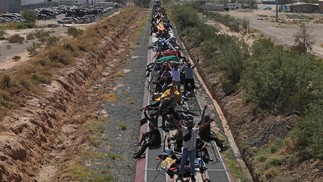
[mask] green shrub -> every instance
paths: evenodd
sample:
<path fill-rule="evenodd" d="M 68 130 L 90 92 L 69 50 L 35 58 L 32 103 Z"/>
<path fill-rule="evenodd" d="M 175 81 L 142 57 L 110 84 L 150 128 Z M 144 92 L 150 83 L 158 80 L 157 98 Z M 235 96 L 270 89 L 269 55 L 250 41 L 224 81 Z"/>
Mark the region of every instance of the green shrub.
<path fill-rule="evenodd" d="M 120 123 L 119 126 L 122 131 L 126 130 L 127 128 L 126 124 L 124 123 Z"/>
<path fill-rule="evenodd" d="M 79 36 L 83 34 L 84 31 L 81 29 L 80 29 L 73 27 L 69 27 L 67 31 L 67 34 L 73 36 L 74 38 Z"/>
<path fill-rule="evenodd" d="M 237 90 L 238 86 L 236 83 L 231 83 L 233 82 L 226 80 L 228 81 L 223 81 L 221 87 L 222 85 L 222 89 L 225 94 L 225 95 L 229 95 L 233 93 Z"/>
<path fill-rule="evenodd" d="M 26 37 L 27 40 L 34 40 L 35 38 L 35 36 L 33 32 L 30 32 Z"/>
<path fill-rule="evenodd" d="M 322 80 L 320 74 L 322 74 L 322 69 L 319 62 L 310 56 L 302 55 L 286 50 L 280 46 L 275 46 L 267 41 L 260 41 L 254 44 L 252 57 L 248 61 L 243 84 L 247 90 L 247 98 L 256 104 L 260 109 L 268 111 L 272 113 L 298 113 L 303 111 L 308 104 L 318 99 L 320 93 L 319 88 L 322 87 Z"/>
<path fill-rule="evenodd" d="M 20 60 L 22 58 L 19 56 L 15 56 L 11 59 L 14 60 L 16 62 Z"/>
<path fill-rule="evenodd" d="M 36 42 L 32 42 L 34 43 L 32 45 L 27 47 L 26 49 L 28 52 L 30 56 L 35 56 L 37 53 L 37 49 L 41 47 L 41 44 Z"/>
<path fill-rule="evenodd" d="M 57 44 L 55 43 L 59 41 L 59 39 L 55 36 L 51 36 L 47 38 L 46 44 L 47 48 L 49 46 L 53 46 L 51 45 Z"/>
<path fill-rule="evenodd" d="M 33 73 L 31 78 L 39 83 L 49 84 L 50 82 L 50 80 L 43 76 L 38 73 Z"/>
<path fill-rule="evenodd" d="M 175 22 L 178 30 L 181 31 L 187 28 L 192 27 L 196 27 L 199 22 L 198 13 L 198 11 L 187 5 L 183 6 L 177 5 L 178 6 L 174 6 L 172 10 L 173 19 Z"/>
<path fill-rule="evenodd" d="M 33 89 L 33 85 L 29 80 L 24 78 L 25 79 L 21 79 L 19 82 L 19 85 L 26 89 L 27 90 L 31 91 Z"/>
<path fill-rule="evenodd" d="M 320 104 L 312 104 L 307 111 L 305 115 L 300 118 L 297 122 L 297 124 L 296 129 L 292 132 L 292 136 L 296 139 L 297 148 L 302 152 L 298 152 L 304 160 L 308 158 L 315 157 L 320 159 L 323 160 L 323 139 L 322 141 L 323 135 L 323 119 L 322 121 L 323 115 L 323 107 L 322 103 Z"/>
<path fill-rule="evenodd" d="M 40 40 L 40 39 L 44 39 L 48 37 L 49 37 L 50 33 L 50 32 L 43 29 L 38 29 L 33 32 L 33 33 L 36 38 Z"/>
<path fill-rule="evenodd" d="M 11 43 L 18 43 L 22 44 L 25 38 L 20 36 L 21 35 L 16 34 L 12 35 L 12 36 L 8 38 L 8 42 Z"/>
<path fill-rule="evenodd" d="M 4 34 L 5 36 L 5 31 L 0 29 L 0 40 L 5 40 Z"/>
<path fill-rule="evenodd" d="M 35 23 L 37 18 L 37 16 L 35 12 L 36 11 L 34 11 L 30 9 L 27 9 L 21 12 L 22 17 L 27 21 L 25 22 L 29 22 L 30 24 L 30 22 Z"/>
<path fill-rule="evenodd" d="M 236 32 L 240 32 L 240 31 L 243 27 L 243 21 L 235 18 L 232 16 L 227 14 L 223 15 L 219 13 L 211 13 L 207 14 L 207 17 L 216 21 L 222 23 L 226 26 L 230 28 L 230 30 Z"/>
<path fill-rule="evenodd" d="M 225 74 L 224 75 L 227 81 L 234 85 L 239 83 L 242 76 L 243 70 L 244 72 L 244 63 L 245 61 L 249 56 L 247 45 L 242 41 L 237 40 L 239 39 L 233 40 L 232 38 L 232 41 L 228 42 L 222 46 L 225 52 L 225 54 L 223 54 L 223 58 L 220 63 L 221 67 L 225 72 Z"/>
<path fill-rule="evenodd" d="M 5 75 L 1 77 L 0 82 L 0 88 L 2 89 L 6 89 L 10 88 L 11 84 L 11 79 L 9 75 Z"/>
<path fill-rule="evenodd" d="M 33 22 L 21 22 L 19 23 L 15 23 L 15 29 L 26 29 L 35 28 L 36 26 L 37 25 Z"/>

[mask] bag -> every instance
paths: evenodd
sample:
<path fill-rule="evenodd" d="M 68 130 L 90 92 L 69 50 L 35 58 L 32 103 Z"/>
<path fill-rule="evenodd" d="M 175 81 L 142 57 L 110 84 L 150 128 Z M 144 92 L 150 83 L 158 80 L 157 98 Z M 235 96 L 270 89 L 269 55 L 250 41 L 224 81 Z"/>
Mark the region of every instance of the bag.
<path fill-rule="evenodd" d="M 186 142 L 191 139 L 191 131 L 189 131 L 189 133 L 184 136 L 183 139 L 185 142 Z"/>

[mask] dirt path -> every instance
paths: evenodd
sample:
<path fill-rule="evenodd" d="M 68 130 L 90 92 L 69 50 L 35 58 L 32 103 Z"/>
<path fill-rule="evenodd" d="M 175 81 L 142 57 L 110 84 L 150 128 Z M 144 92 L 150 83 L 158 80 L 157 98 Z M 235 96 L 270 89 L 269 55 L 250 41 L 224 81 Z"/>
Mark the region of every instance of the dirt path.
<path fill-rule="evenodd" d="M 250 11 L 243 11 L 235 10 L 237 11 L 222 12 L 228 14 L 240 19 L 248 19 L 250 23 L 250 27 L 258 30 L 267 37 L 271 37 L 274 42 L 278 44 L 289 46 L 294 46 L 294 35 L 299 29 L 299 25 L 293 24 L 284 24 L 275 22 L 275 12 L 273 11 L 258 10 Z M 323 24 L 313 23 L 313 20 L 305 20 L 306 24 L 311 35 L 313 35 L 315 43 L 312 47 L 313 47 L 312 53 L 318 56 L 323 57 L 323 47 L 321 46 L 323 43 L 323 33 L 322 35 Z M 314 19 L 319 19 L 323 18 L 322 14 L 298 14 L 301 15 L 310 16 Z M 283 19 L 288 22 L 293 21 L 285 15 L 288 13 L 279 13 L 279 18 Z M 293 15 L 292 13 L 289 14 Z"/>

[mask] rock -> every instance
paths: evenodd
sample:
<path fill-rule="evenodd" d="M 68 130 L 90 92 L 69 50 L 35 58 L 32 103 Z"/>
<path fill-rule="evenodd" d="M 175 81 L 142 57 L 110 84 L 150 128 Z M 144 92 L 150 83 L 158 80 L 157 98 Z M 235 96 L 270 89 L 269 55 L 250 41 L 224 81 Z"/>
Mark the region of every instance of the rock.
<path fill-rule="evenodd" d="M 3 153 L 11 157 L 12 159 L 17 160 L 21 160 L 27 157 L 27 152 L 25 148 L 18 142 L 19 140 L 14 136 L 10 136 L 6 135 L 8 136 L 2 136 L 0 139 L 0 144 L 1 148 L 0 151 L 3 151 Z"/>

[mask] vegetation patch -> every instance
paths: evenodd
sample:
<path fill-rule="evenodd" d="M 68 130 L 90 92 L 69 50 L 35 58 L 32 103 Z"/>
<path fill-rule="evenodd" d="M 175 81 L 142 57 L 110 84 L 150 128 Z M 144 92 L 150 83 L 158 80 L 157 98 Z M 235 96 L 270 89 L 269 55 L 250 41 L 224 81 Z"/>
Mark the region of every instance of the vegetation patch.
<path fill-rule="evenodd" d="M 116 73 L 116 76 L 119 77 L 124 77 L 124 73 L 120 71 Z"/>
<path fill-rule="evenodd" d="M 73 27 L 68 27 L 67 32 L 67 34 L 74 37 L 74 38 L 79 36 L 83 34 L 84 31 L 81 29 L 80 29 Z"/>
<path fill-rule="evenodd" d="M 69 167 L 66 171 L 69 175 L 70 179 L 73 181 L 88 181 L 95 182 L 108 181 L 112 181 L 113 179 L 110 170 L 106 169 L 100 169 L 94 168 L 90 165 L 87 162 L 92 161 L 106 159 L 110 158 L 109 154 L 105 154 L 97 152 L 90 151 L 88 150 L 89 151 L 84 151 L 80 156 L 79 161 Z M 122 158 L 117 158 L 120 159 Z"/>
<path fill-rule="evenodd" d="M 5 40 L 5 36 L 6 32 L 4 30 L 0 29 L 0 40 Z"/>
<path fill-rule="evenodd" d="M 96 147 L 99 147 L 102 142 L 102 138 L 101 136 L 105 130 L 106 128 L 105 122 L 105 118 L 101 116 L 96 120 L 92 121 L 89 125 L 89 129 L 91 134 L 89 139 L 91 144 Z"/>
<path fill-rule="evenodd" d="M 126 130 L 127 128 L 126 124 L 124 123 L 120 123 L 119 126 L 122 131 Z"/>
<path fill-rule="evenodd" d="M 127 100 L 128 104 L 134 105 L 136 102 L 136 97 L 135 96 L 131 96 L 127 98 Z"/>
<path fill-rule="evenodd" d="M 225 152 L 224 154 L 226 163 L 227 163 L 230 173 L 231 174 L 233 175 L 236 180 L 236 181 L 247 182 L 247 180 L 244 175 L 243 172 L 242 172 L 240 167 L 236 161 L 236 160 L 232 152 Z"/>
<path fill-rule="evenodd" d="M 109 153 L 107 154 L 108 158 L 109 158 L 113 160 L 124 160 L 124 157 L 122 155 L 114 153 Z"/>
<path fill-rule="evenodd" d="M 20 56 L 15 56 L 11 59 L 15 62 L 16 62 L 22 59 L 21 58 Z"/>
<path fill-rule="evenodd" d="M 94 171 L 88 167 L 80 164 L 74 164 L 74 165 L 69 167 L 67 170 L 68 174 L 69 174 L 72 181 L 87 181 L 94 173 Z"/>
<path fill-rule="evenodd" d="M 36 28 L 36 24 L 33 22 L 16 22 L 12 23 L 5 23 L 1 25 L 3 26 L 0 26 L 0 30 L 8 30 L 6 29 L 10 30 L 25 29 L 27 29 Z"/>
<path fill-rule="evenodd" d="M 103 95 L 102 98 L 106 101 L 112 103 L 116 103 L 118 100 L 118 96 L 116 94 L 112 93 L 107 93 Z"/>
<path fill-rule="evenodd" d="M 8 42 L 11 43 L 18 43 L 22 44 L 25 39 L 25 38 L 19 35 L 19 34 L 15 34 L 13 35 L 8 38 Z"/>

